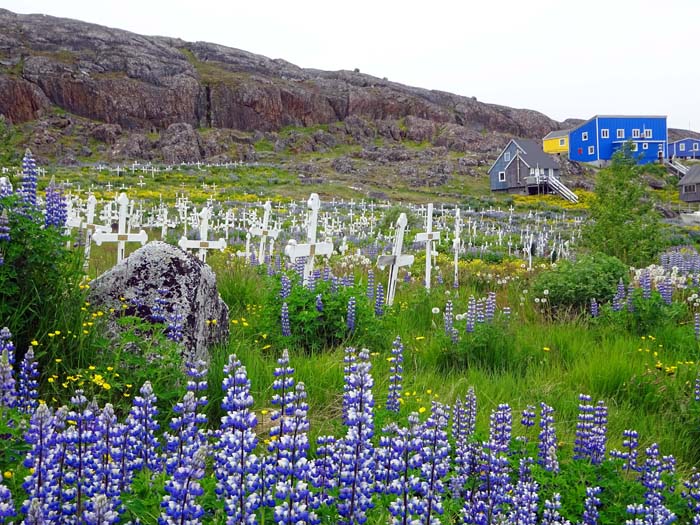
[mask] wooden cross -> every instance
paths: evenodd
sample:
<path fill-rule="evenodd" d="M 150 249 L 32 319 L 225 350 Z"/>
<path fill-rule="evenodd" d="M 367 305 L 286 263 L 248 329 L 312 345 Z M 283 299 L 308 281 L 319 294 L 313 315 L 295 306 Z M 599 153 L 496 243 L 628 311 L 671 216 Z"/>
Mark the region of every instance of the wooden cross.
<path fill-rule="evenodd" d="M 260 242 L 258 252 L 258 262 L 262 263 L 264 260 L 265 252 L 265 248 L 267 237 L 271 237 L 273 241 L 276 240 L 279 234 L 279 230 L 271 228 L 269 227 L 271 210 L 272 208 L 271 203 L 268 199 L 264 206 L 264 212 L 262 224 L 261 226 L 257 226 L 251 227 L 249 231 L 251 235 L 260 237 Z"/>
<path fill-rule="evenodd" d="M 385 304 L 390 307 L 393 303 L 395 294 L 396 284 L 400 267 L 409 266 L 413 263 L 414 259 L 413 255 L 402 254 L 402 248 L 404 235 L 408 221 L 405 213 L 401 213 L 396 225 L 392 255 L 386 255 L 378 257 L 377 265 L 381 270 L 390 265 L 389 279 L 387 286 Z"/>
<path fill-rule="evenodd" d="M 440 232 L 434 232 L 432 226 L 433 204 L 429 203 L 427 208 L 426 215 L 426 221 L 427 223 L 426 232 L 417 234 L 415 240 L 419 242 L 426 242 L 425 251 L 426 262 L 425 279 L 425 285 L 427 290 L 430 290 L 431 286 L 432 253 L 433 251 L 433 241 L 440 241 Z"/>
<path fill-rule="evenodd" d="M 305 266 L 303 281 L 305 285 L 308 284 L 309 279 L 313 272 L 314 266 L 314 259 L 316 255 L 323 256 L 330 256 L 333 251 L 333 243 L 329 241 L 319 242 L 316 241 L 318 217 L 318 212 L 320 208 L 320 200 L 318 194 L 312 193 L 307 203 L 310 213 L 307 225 L 307 244 L 297 244 L 294 239 L 290 239 L 284 251 L 293 264 L 297 258 L 303 257 L 307 257 Z"/>
<path fill-rule="evenodd" d="M 125 248 L 126 242 L 139 242 L 142 246 L 148 241 L 148 237 L 145 231 L 141 230 L 136 234 L 127 232 L 126 223 L 129 205 L 129 200 L 125 193 L 122 192 L 117 199 L 117 204 L 119 205 L 118 218 L 118 231 L 115 233 L 108 233 L 99 230 L 94 233 L 93 238 L 98 246 L 105 242 L 117 242 L 117 263 L 121 262 L 125 256 Z"/>
<path fill-rule="evenodd" d="M 223 251 L 227 245 L 223 238 L 213 241 L 208 241 L 209 227 L 209 220 L 211 216 L 211 209 L 208 207 L 204 207 L 199 214 L 200 222 L 199 221 L 200 236 L 200 240 L 192 240 L 183 235 L 177 244 L 184 250 L 191 249 L 198 249 L 197 257 L 203 262 L 206 262 L 206 255 L 208 250 L 216 249 Z"/>

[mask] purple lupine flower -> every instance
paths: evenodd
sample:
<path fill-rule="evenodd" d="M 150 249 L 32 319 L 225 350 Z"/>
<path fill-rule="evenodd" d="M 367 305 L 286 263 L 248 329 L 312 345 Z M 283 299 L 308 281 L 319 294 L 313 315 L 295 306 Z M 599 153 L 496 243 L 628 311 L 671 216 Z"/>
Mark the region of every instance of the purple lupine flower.
<path fill-rule="evenodd" d="M 574 454 L 573 459 L 591 459 L 591 442 L 593 433 L 594 419 L 594 408 L 591 402 L 591 396 L 584 394 L 579 394 L 579 411 L 577 424 L 575 442 L 573 450 Z"/>
<path fill-rule="evenodd" d="M 0 215 L 0 241 L 10 241 L 11 239 L 10 231 L 9 220 L 7 213 L 7 210 L 4 209 Z"/>
<path fill-rule="evenodd" d="M 118 522 L 119 514 L 114 509 L 113 503 L 105 494 L 98 494 L 94 499 L 92 503 L 92 509 L 84 511 L 84 521 L 85 525 L 109 525 Z"/>
<path fill-rule="evenodd" d="M 374 295 L 375 277 L 374 273 L 371 268 L 368 272 L 367 288 L 366 293 L 367 297 L 369 301 L 374 301 Z"/>
<path fill-rule="evenodd" d="M 281 280 L 280 299 L 286 299 L 291 293 L 292 283 L 288 276 L 282 273 Z"/>
<path fill-rule="evenodd" d="M 594 411 L 594 415 L 591 439 L 590 454 L 591 463 L 595 465 L 600 465 L 606 456 L 607 436 L 608 408 L 601 399 L 596 405 Z"/>
<path fill-rule="evenodd" d="M 570 522 L 562 517 L 560 513 L 561 505 L 561 494 L 554 492 L 551 499 L 546 499 L 544 503 L 544 509 L 542 519 L 539 525 L 570 525 Z"/>
<path fill-rule="evenodd" d="M 316 297 L 316 301 L 315 305 L 318 312 L 323 312 L 324 307 L 323 302 L 322 295 L 317 293 Z"/>
<path fill-rule="evenodd" d="M 626 449 L 626 451 L 611 450 L 610 456 L 624 461 L 623 470 L 629 472 L 638 470 L 637 461 L 639 443 L 638 442 L 638 433 L 634 430 L 623 430 L 623 438 L 622 447 Z"/>
<path fill-rule="evenodd" d="M 4 179 L 0 178 L 0 199 L 7 197 L 13 194 L 13 189 L 12 185 L 9 181 L 8 179 L 2 180 Z"/>
<path fill-rule="evenodd" d="M 67 219 L 67 205 L 61 187 L 56 185 L 52 178 L 52 180 L 46 190 L 45 211 L 45 227 L 51 227 L 62 228 L 66 225 Z"/>
<path fill-rule="evenodd" d="M 453 306 L 452 301 L 447 301 L 444 310 L 443 315 L 445 335 L 451 336 L 452 334 L 454 321 Z"/>
<path fill-rule="evenodd" d="M 371 440 L 374 432 L 373 408 L 374 404 L 372 393 L 373 380 L 370 371 L 369 351 L 362 349 L 357 357 L 357 361 L 349 366 L 351 372 L 345 376 L 346 386 L 343 398 L 343 407 L 344 423 L 348 427 L 346 435 L 339 444 L 341 462 L 339 477 L 339 491 L 337 507 L 339 516 L 338 525 L 362 524 L 366 521 L 366 511 L 373 507 L 372 499 L 373 489 L 372 485 L 374 465 L 374 454 Z"/>
<path fill-rule="evenodd" d="M 331 274 L 331 270 L 329 266 L 326 264 L 324 267 L 323 271 L 323 275 L 322 277 L 325 282 L 328 282 L 330 279 Z"/>
<path fill-rule="evenodd" d="M 629 287 L 628 285 L 627 298 L 626 305 L 628 312 L 633 312 L 635 311 L 634 300 L 634 289 L 632 284 L 630 283 Z"/>
<path fill-rule="evenodd" d="M 465 419 L 464 428 L 466 437 L 471 437 L 474 433 L 476 428 L 477 408 L 477 398 L 473 386 L 470 386 L 465 399 Z"/>
<path fill-rule="evenodd" d="M 443 478 L 447 475 L 449 468 L 450 447 L 447 436 L 447 429 L 449 414 L 447 407 L 443 404 L 433 401 L 431 415 L 420 429 L 422 444 L 421 453 L 422 457 L 420 470 L 421 478 L 420 488 L 421 504 L 417 510 L 420 517 L 420 522 L 426 525 L 440 524 L 438 516 L 443 514 L 442 495 L 444 491 Z"/>
<path fill-rule="evenodd" d="M 463 497 L 468 478 L 476 472 L 480 455 L 479 445 L 470 439 L 474 431 L 476 408 L 476 399 L 473 388 L 470 387 L 464 402 L 457 397 L 453 410 L 452 437 L 455 443 L 455 460 L 454 475 L 451 480 L 451 489 L 455 498 Z"/>
<path fill-rule="evenodd" d="M 44 525 L 47 523 L 44 517 L 41 504 L 38 499 L 32 499 L 28 509 L 24 523 L 26 525 Z"/>
<path fill-rule="evenodd" d="M 274 497 L 279 501 L 274 510 L 274 523 L 290 524 L 303 523 L 320 523 L 315 513 L 309 510 L 311 495 L 307 485 L 310 480 L 310 467 L 307 457 L 309 446 L 307 434 L 309 430 L 308 409 L 304 382 L 299 382 L 295 388 L 293 404 L 291 408 L 292 414 L 282 416 L 281 424 L 282 429 L 281 436 L 276 443 L 276 449 L 278 453 L 275 476 Z"/>
<path fill-rule="evenodd" d="M 527 405 L 527 406 L 522 412 L 521 418 L 520 422 L 526 432 L 535 425 L 535 420 L 536 416 L 535 407 L 531 405 Z M 525 443 L 529 440 L 526 435 L 516 437 L 520 441 Z"/>
<path fill-rule="evenodd" d="M 554 409 L 542 402 L 540 405 L 540 426 L 541 430 L 539 435 L 538 452 L 538 462 L 544 469 L 555 473 L 559 471 L 559 465 L 556 452 L 557 444 L 556 432 L 554 426 L 554 416 L 553 418 Z"/>
<path fill-rule="evenodd" d="M 413 471 L 420 467 L 421 461 L 422 442 L 420 432 L 420 422 L 418 414 L 414 412 L 408 417 L 409 428 L 399 428 L 391 443 L 394 455 L 391 465 L 395 477 L 389 487 L 389 493 L 396 497 L 389 503 L 388 510 L 392 516 L 391 525 L 405 525 L 417 523 L 416 516 L 421 508 L 421 502 L 417 496 L 417 489 L 420 485 L 420 480 Z"/>
<path fill-rule="evenodd" d="M 17 396 L 16 385 L 12 363 L 14 357 L 7 348 L 3 348 L 0 354 L 0 408 L 14 408 L 17 403 Z"/>
<path fill-rule="evenodd" d="M 335 500 L 332 494 L 338 483 L 338 475 L 337 468 L 339 461 L 336 452 L 336 439 L 332 436 L 319 436 L 316 442 L 317 444 L 315 458 L 311 461 L 310 478 L 312 484 L 316 491 L 313 495 L 310 505 L 312 509 L 317 509 L 323 506 L 329 507 L 333 504 Z"/>
<path fill-rule="evenodd" d="M 379 317 L 384 315 L 384 300 L 385 302 L 384 293 L 384 289 L 382 283 L 378 283 L 376 288 L 375 307 L 375 315 Z"/>
<path fill-rule="evenodd" d="M 515 487 L 512 500 L 513 505 L 506 522 L 521 525 L 538 525 L 537 513 L 538 499 L 539 501 L 538 490 L 538 484 L 535 482 L 528 482 L 518 481 Z"/>
<path fill-rule="evenodd" d="M 191 459 L 177 469 L 165 485 L 165 495 L 161 503 L 163 510 L 158 520 L 159 525 L 200 525 L 204 511 L 201 505 L 195 499 L 205 493 L 199 482 L 205 475 L 207 448 L 204 444 L 197 449 Z"/>
<path fill-rule="evenodd" d="M 663 282 L 664 284 L 663 288 L 659 290 L 663 300 L 667 305 L 671 305 L 673 298 L 672 299 L 673 293 L 673 284 L 671 280 L 667 277 Z"/>
<path fill-rule="evenodd" d="M 496 292 L 490 291 L 487 296 L 485 306 L 485 317 L 487 322 L 492 322 L 494 318 L 496 309 Z"/>
<path fill-rule="evenodd" d="M 257 523 L 255 514 L 260 505 L 259 489 L 260 485 L 260 460 L 254 453 L 258 442 L 254 429 L 257 424 L 257 418 L 251 408 L 254 402 L 250 392 L 250 382 L 247 376 L 246 369 L 237 358 L 235 354 L 231 354 L 224 369 L 225 377 L 222 384 L 225 394 L 221 405 L 226 414 L 222 417 L 219 438 L 215 445 L 214 472 L 217 479 L 216 495 L 224 500 L 224 507 L 229 523 L 252 524 Z"/>
<path fill-rule="evenodd" d="M 26 149 L 22 164 L 22 183 L 20 193 L 24 202 L 35 209 L 37 205 L 37 166 L 30 150 Z"/>
<path fill-rule="evenodd" d="M 118 422 L 113 406 L 108 402 L 98 416 L 96 429 L 99 439 L 94 448 L 94 480 L 87 495 L 94 499 L 87 504 L 88 510 L 98 514 L 107 510 L 97 511 L 97 502 L 94 498 L 99 494 L 109 498 L 110 509 L 116 509 L 120 504 L 120 494 L 127 489 L 131 479 L 126 463 L 124 448 L 126 441 L 126 425 Z"/>
<path fill-rule="evenodd" d="M 590 302 L 590 310 L 591 316 L 595 318 L 599 316 L 599 306 L 597 300 L 593 297 Z"/>
<path fill-rule="evenodd" d="M 476 299 L 471 295 L 468 301 L 468 306 L 466 314 L 466 332 L 470 333 L 474 331 L 476 315 Z"/>
<path fill-rule="evenodd" d="M 38 405 L 31 418 L 29 427 L 25 433 L 25 442 L 31 447 L 26 456 L 23 464 L 31 473 L 26 477 L 22 486 L 28 496 L 28 500 L 24 502 L 22 512 L 27 513 L 29 508 L 29 500 L 36 501 L 43 518 L 47 516 L 49 501 L 47 497 L 51 492 L 50 487 L 46 485 L 51 482 L 48 474 L 50 470 L 50 461 L 53 447 L 56 441 L 56 434 L 54 428 L 54 419 L 50 408 L 44 403 Z"/>
<path fill-rule="evenodd" d="M 700 402 L 700 370 L 695 380 L 694 393 L 694 397 L 696 402 Z"/>
<path fill-rule="evenodd" d="M 165 443 L 164 449 L 165 469 L 168 475 L 173 476 L 177 469 L 184 467 L 197 449 L 204 443 L 205 439 L 200 433 L 200 427 L 206 424 L 206 416 L 197 412 L 199 405 L 193 391 L 187 391 L 182 400 L 173 407 L 174 415 L 169 425 L 171 432 L 166 432 L 164 437 Z"/>
<path fill-rule="evenodd" d="M 694 315 L 694 332 L 696 341 L 700 340 L 700 313 L 696 312 Z"/>
<path fill-rule="evenodd" d="M 355 329 L 356 315 L 356 304 L 355 297 L 353 296 L 349 298 L 347 307 L 346 324 L 347 328 L 350 333 L 353 333 Z"/>
<path fill-rule="evenodd" d="M 584 510 L 581 523 L 583 525 L 598 525 L 599 514 L 598 509 L 601 503 L 600 499 L 598 497 L 601 492 L 601 488 L 597 486 L 595 487 L 586 487 L 586 498 L 584 502 Z"/>
<path fill-rule="evenodd" d="M 128 428 L 126 449 L 130 470 L 137 471 L 146 468 L 153 473 L 159 473 L 162 467 L 159 456 L 160 443 L 155 434 L 159 427 L 156 417 L 158 413 L 155 396 L 150 381 L 146 381 L 140 390 L 140 396 L 135 396 L 132 407 L 126 421 Z"/>
<path fill-rule="evenodd" d="M 625 291 L 625 287 L 621 278 L 618 283 L 616 294 L 614 295 L 612 303 L 612 307 L 613 311 L 618 312 L 622 310 L 623 306 L 626 296 Z"/>
<path fill-rule="evenodd" d="M 489 446 L 496 452 L 506 453 L 510 445 L 512 429 L 512 412 L 509 404 L 499 404 L 497 408 L 491 414 L 490 419 Z"/>
<path fill-rule="evenodd" d="M 66 423 L 69 410 L 65 405 L 57 409 L 52 420 L 54 440 L 48 445 L 49 453 L 45 463 L 46 469 L 46 475 L 41 481 L 40 489 L 37 496 L 41 504 L 44 519 L 49 523 L 58 522 L 62 515 L 62 502 L 64 495 L 64 485 L 72 482 L 71 474 L 66 466 L 66 459 L 68 443 L 60 436 L 66 427 Z"/>
<path fill-rule="evenodd" d="M 25 354 L 20 367 L 19 376 L 19 380 L 17 384 L 17 400 L 19 410 L 27 414 L 32 414 L 38 405 L 38 380 L 39 376 L 38 367 L 33 349 L 30 347 Z"/>
<path fill-rule="evenodd" d="M 0 524 L 4 524 L 16 516 L 16 513 L 11 493 L 9 489 L 0 481 Z"/>
<path fill-rule="evenodd" d="M 374 490 L 378 494 L 389 494 L 391 484 L 398 478 L 399 473 L 392 468 L 392 463 L 400 460 L 398 453 L 394 448 L 394 444 L 396 440 L 399 430 L 398 424 L 392 422 L 385 426 L 382 430 L 379 441 L 379 445 L 375 450 Z"/>
<path fill-rule="evenodd" d="M 486 321 L 485 312 L 485 302 L 483 298 L 479 298 L 476 302 L 476 319 L 477 323 L 483 323 Z"/>
<path fill-rule="evenodd" d="M 397 336 L 392 345 L 392 351 L 388 392 L 387 401 L 385 407 L 388 411 L 396 412 L 400 412 L 400 399 L 402 390 L 403 358 L 403 345 L 400 336 Z"/>
<path fill-rule="evenodd" d="M 651 299 L 651 293 L 652 289 L 651 284 L 651 276 L 648 270 L 644 269 L 641 273 L 639 278 L 639 282 L 642 293 L 642 297 L 646 300 Z"/>
<path fill-rule="evenodd" d="M 283 302 L 281 310 L 281 316 L 282 336 L 287 337 L 291 336 L 291 332 L 288 307 L 286 302 Z"/>
<path fill-rule="evenodd" d="M 700 472 L 694 466 L 688 479 L 683 482 L 684 489 L 681 491 L 681 495 L 685 501 L 693 516 L 693 520 L 690 525 L 700 525 Z"/>
<path fill-rule="evenodd" d="M 529 456 L 520 459 L 519 464 L 518 480 L 522 482 L 533 482 L 534 480 L 532 474 L 532 466 L 534 462 L 533 458 Z"/>
<path fill-rule="evenodd" d="M 675 521 L 676 517 L 664 504 L 663 490 L 667 487 L 661 476 L 663 469 L 663 465 L 659 458 L 658 444 L 654 443 L 646 449 L 646 459 L 641 471 L 641 483 L 646 488 L 645 495 L 645 503 L 642 507 L 644 516 L 644 523 L 665 524 L 669 524 Z"/>

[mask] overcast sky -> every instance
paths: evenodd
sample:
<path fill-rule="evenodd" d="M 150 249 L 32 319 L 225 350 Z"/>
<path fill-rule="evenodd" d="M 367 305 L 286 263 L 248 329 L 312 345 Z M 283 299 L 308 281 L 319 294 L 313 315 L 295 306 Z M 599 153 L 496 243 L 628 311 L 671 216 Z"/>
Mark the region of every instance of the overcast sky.
<path fill-rule="evenodd" d="M 669 126 L 700 130 L 700 39 L 700 0 L 426 0 L 421 1 L 349 0 L 287 0 L 229 1 L 197 0 L 0 0 L 0 6 L 21 13 L 41 13 L 78 19 L 149 35 L 161 35 L 213 42 L 288 61 L 303 67 L 331 70 L 359 68 L 363 72 L 405 84 L 477 97 L 481 101 L 537 110 L 557 120 L 591 117 L 595 114 L 667 114 Z"/>

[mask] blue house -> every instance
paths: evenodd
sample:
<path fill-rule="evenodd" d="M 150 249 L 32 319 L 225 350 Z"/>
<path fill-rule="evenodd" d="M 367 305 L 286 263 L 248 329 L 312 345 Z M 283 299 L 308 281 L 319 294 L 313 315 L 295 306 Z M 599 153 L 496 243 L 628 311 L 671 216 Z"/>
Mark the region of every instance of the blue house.
<path fill-rule="evenodd" d="M 569 135 L 569 158 L 574 161 L 594 164 L 600 166 L 604 165 L 612 159 L 613 154 L 621 148 L 627 142 L 631 143 L 632 152 L 640 164 L 662 161 L 667 155 L 667 116 L 637 116 L 597 115 L 571 131 Z"/>
<path fill-rule="evenodd" d="M 700 139 L 690 137 L 668 143 L 668 158 L 689 158 L 691 159 L 700 158 Z"/>

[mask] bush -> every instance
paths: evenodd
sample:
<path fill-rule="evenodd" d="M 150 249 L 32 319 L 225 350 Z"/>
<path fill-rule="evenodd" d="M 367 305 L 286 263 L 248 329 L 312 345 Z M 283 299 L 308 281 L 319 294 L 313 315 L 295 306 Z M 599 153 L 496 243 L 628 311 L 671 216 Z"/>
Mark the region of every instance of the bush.
<path fill-rule="evenodd" d="M 537 277 L 533 285 L 533 292 L 536 297 L 543 297 L 548 290 L 548 302 L 552 308 L 576 308 L 585 311 L 593 298 L 600 302 L 611 300 L 616 291 L 619 280 L 628 281 L 628 267 L 615 257 L 599 253 L 593 255 L 585 256 L 574 262 L 570 261 L 564 261 L 558 264 L 556 268 L 542 273 Z"/>
<path fill-rule="evenodd" d="M 609 304 L 601 310 L 600 322 L 612 325 L 639 335 L 645 335 L 653 333 L 664 325 L 676 326 L 681 320 L 690 318 L 687 303 L 673 302 L 667 305 L 657 291 L 652 291 L 650 298 L 644 298 L 642 289 L 634 289 L 632 297 L 632 310 L 626 305 L 621 311 L 613 311 Z"/>

